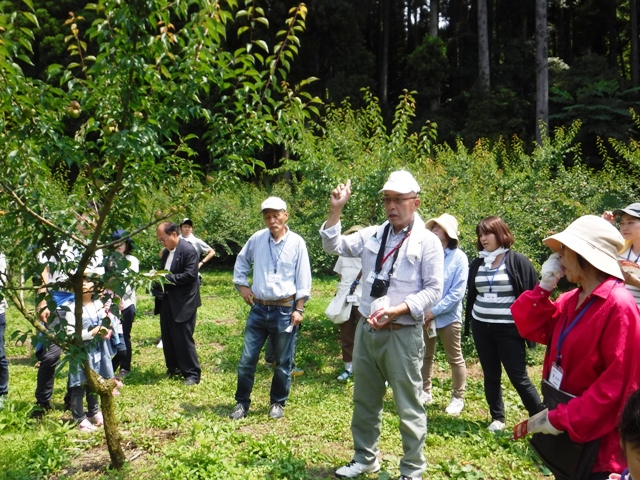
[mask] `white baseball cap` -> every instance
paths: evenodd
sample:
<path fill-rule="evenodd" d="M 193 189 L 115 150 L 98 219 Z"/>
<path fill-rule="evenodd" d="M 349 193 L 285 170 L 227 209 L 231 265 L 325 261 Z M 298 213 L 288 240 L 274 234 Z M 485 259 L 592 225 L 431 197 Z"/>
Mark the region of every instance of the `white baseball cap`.
<path fill-rule="evenodd" d="M 391 191 L 403 194 L 407 194 L 412 192 L 416 193 L 420 193 L 420 187 L 412 175 L 412 174 L 404 170 L 400 170 L 392 172 L 383 187 L 378 193 L 381 193 L 385 191 Z"/>
<path fill-rule="evenodd" d="M 276 210 L 280 210 L 287 211 L 287 207 L 285 202 L 281 198 L 277 197 L 269 197 L 262 203 L 261 208 L 261 213 L 268 209 Z"/>

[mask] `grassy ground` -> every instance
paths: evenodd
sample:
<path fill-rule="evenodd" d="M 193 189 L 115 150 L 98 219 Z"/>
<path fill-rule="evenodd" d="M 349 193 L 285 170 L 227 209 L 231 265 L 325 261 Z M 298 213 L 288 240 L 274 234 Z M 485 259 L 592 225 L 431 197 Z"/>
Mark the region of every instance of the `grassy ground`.
<path fill-rule="evenodd" d="M 162 350 L 155 348 L 159 333 L 158 319 L 152 315 L 152 298 L 140 291 L 137 318 L 133 328 L 133 367 L 116 405 L 128 464 L 122 472 L 109 471 L 103 431 L 94 434 L 80 434 L 69 424 L 70 414 L 61 412 L 67 369 L 57 375 L 53 403 L 56 408 L 39 422 L 29 419 L 37 371 L 31 347 L 6 343 L 10 366 L 10 394 L 5 409 L 0 412 L 0 478 L 12 479 L 51 478 L 111 478 L 312 479 L 332 478 L 335 467 L 347 462 L 353 455 L 350 430 L 352 382 L 340 383 L 335 379 L 342 369 L 337 328 L 322 315 L 334 291 L 334 278 L 314 278 L 313 300 L 307 306 L 304 324 L 299 336 L 296 362 L 306 373 L 293 381 L 284 419 L 276 422 L 267 418 L 271 373 L 263 362 L 259 363 L 249 416 L 237 423 L 226 418 L 234 403 L 237 363 L 241 352 L 243 327 L 248 310 L 231 284 L 231 272 L 207 272 L 202 290 L 203 306 L 199 311 L 195 337 L 203 373 L 201 385 L 187 387 L 166 378 Z M 435 403 L 428 407 L 429 432 L 424 450 L 429 464 L 425 479 L 535 479 L 544 478 L 526 441 L 511 441 L 509 432 L 492 434 L 485 429 L 490 420 L 484 398 L 481 372 L 471 344 L 465 343 L 469 372 L 465 411 L 456 419 L 445 414 L 451 385 L 449 371 L 443 353 L 438 353 L 434 387 Z M 386 395 L 380 449 L 383 456 L 382 472 L 361 478 L 396 479 L 402 448 L 391 391 Z M 520 400 L 504 375 L 503 384 L 508 427 L 527 417 Z M 539 385 L 542 348 L 530 352 L 531 376 Z M 11 309 L 7 331 L 27 329 L 27 324 Z"/>

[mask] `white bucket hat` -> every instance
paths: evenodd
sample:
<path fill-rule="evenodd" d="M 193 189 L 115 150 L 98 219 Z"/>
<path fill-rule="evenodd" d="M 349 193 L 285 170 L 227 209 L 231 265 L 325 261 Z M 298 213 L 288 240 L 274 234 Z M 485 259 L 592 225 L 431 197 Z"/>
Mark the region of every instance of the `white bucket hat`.
<path fill-rule="evenodd" d="M 420 188 L 417 182 L 412 175 L 412 174 L 404 170 L 401 170 L 392 172 L 383 187 L 378 193 L 381 193 L 385 191 L 390 191 L 402 194 L 407 194 L 413 192 L 417 194 L 420 192 Z"/>
<path fill-rule="evenodd" d="M 455 217 L 449 214 L 445 213 L 439 217 L 428 220 L 425 225 L 428 230 L 432 230 L 434 224 L 438 224 L 445 231 L 449 238 L 455 241 L 457 248 L 458 242 L 458 222 Z"/>
<path fill-rule="evenodd" d="M 624 245 L 624 239 L 617 229 L 607 221 L 600 217 L 592 215 L 587 215 L 579 218 L 570 224 L 564 231 L 546 238 L 542 241 L 555 252 L 559 251 L 563 244 L 580 255 L 596 269 L 620 279 L 624 279 L 618 259 L 617 253 Z"/>

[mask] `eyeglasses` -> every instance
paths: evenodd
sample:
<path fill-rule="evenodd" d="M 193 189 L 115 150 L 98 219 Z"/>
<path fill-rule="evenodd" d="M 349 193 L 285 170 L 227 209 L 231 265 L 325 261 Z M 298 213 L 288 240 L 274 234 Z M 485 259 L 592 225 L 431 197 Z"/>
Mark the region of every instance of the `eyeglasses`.
<path fill-rule="evenodd" d="M 158 242 L 162 244 L 164 244 L 169 237 L 170 236 L 165 236 L 164 238 L 158 239 Z"/>
<path fill-rule="evenodd" d="M 389 205 L 393 204 L 394 205 L 399 205 L 404 202 L 408 200 L 419 198 L 416 196 L 413 197 L 397 198 L 395 198 L 383 197 L 383 202 L 385 205 Z"/>

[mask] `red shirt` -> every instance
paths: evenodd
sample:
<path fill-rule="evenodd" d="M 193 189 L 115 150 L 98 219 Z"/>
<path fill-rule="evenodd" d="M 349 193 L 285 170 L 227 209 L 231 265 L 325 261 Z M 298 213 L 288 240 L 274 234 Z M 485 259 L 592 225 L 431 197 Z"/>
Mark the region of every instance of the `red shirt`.
<path fill-rule="evenodd" d="M 559 338 L 566 320 L 566 329 L 593 297 L 596 299 L 566 336 L 561 349 L 561 366 L 564 372 L 560 389 L 577 396 L 567 404 L 549 412 L 549 421 L 557 429 L 568 432 L 571 439 L 581 443 L 601 438 L 600 450 L 592 472 L 618 472 L 627 468 L 619 443 L 617 423 L 626 400 L 639 386 L 640 360 L 640 313 L 633 297 L 622 283 L 611 277 L 599 285 L 583 303 L 580 309 L 576 311 L 580 287 L 562 295 L 554 302 L 549 299 L 550 293 L 538 285 L 532 290 L 524 292 L 510 308 L 518 330 L 523 337 L 548 346 L 544 361 L 543 378 L 548 379 L 551 367 L 556 360 Z"/>

